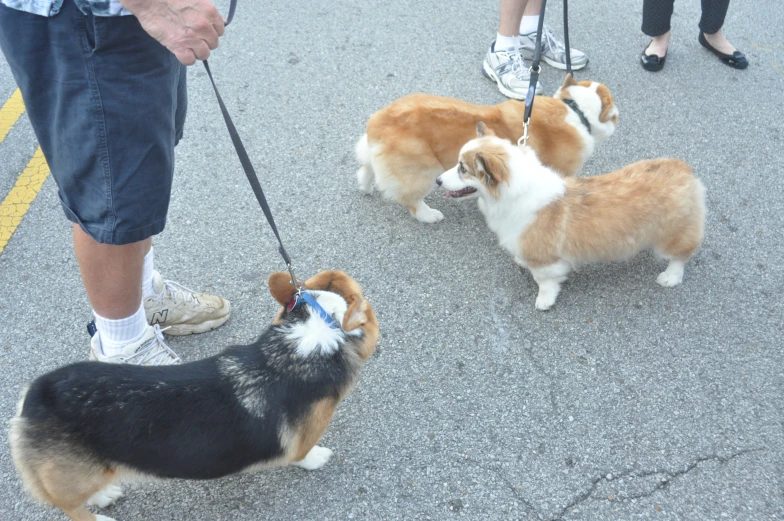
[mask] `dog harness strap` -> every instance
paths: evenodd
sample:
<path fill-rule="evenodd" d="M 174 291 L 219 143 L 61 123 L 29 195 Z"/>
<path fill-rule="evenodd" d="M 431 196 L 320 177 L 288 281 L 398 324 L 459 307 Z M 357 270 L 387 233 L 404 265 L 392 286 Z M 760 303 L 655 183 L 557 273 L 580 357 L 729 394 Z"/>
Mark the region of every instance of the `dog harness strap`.
<path fill-rule="evenodd" d="M 207 60 L 204 60 L 203 63 L 215 93 L 224 119 L 237 154 L 253 191 L 270 226 L 278 242 L 278 250 L 291 273 L 291 260 L 285 249 L 257 175 L 235 126 L 219 93 Z M 236 8 L 237 0 L 231 0 L 229 14 L 225 25 L 229 24 L 233 18 Z M 297 281 L 292 272 L 292 284 L 297 286 Z"/>
<path fill-rule="evenodd" d="M 582 122 L 586 128 L 589 134 L 591 134 L 591 126 L 584 113 L 579 107 L 575 101 L 571 99 L 567 100 L 562 100 L 565 104 L 571 108 L 580 118 Z"/>
<path fill-rule="evenodd" d="M 303 291 L 299 296 L 303 300 L 313 309 L 319 314 L 319 315 L 327 324 L 329 326 L 336 329 L 340 329 L 340 325 L 329 315 L 317 301 L 313 296 L 305 291 Z"/>

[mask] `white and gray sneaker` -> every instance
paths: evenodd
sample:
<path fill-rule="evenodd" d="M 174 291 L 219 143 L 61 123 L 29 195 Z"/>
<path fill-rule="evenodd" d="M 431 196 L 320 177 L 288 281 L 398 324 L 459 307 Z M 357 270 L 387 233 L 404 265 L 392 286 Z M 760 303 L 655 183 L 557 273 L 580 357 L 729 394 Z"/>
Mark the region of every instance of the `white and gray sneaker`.
<path fill-rule="evenodd" d="M 148 323 L 152 325 L 159 325 L 168 335 L 186 335 L 205 332 L 217 328 L 229 319 L 231 311 L 230 303 L 221 297 L 202 293 L 197 293 L 175 282 L 163 279 L 157 271 L 153 271 L 153 285 L 157 294 L 143 299 L 143 303 Z"/>
<path fill-rule="evenodd" d="M 127 345 L 118 353 L 110 355 L 105 354 L 101 345 L 100 334 L 92 323 L 87 326 L 92 335 L 91 341 L 90 360 L 108 363 L 120 363 L 149 366 L 175 365 L 181 363 L 181 359 L 166 345 L 161 329 L 157 326 L 148 326 L 147 330 L 141 340 Z"/>
<path fill-rule="evenodd" d="M 507 97 L 519 100 L 525 100 L 530 85 L 530 72 L 524 61 L 519 49 L 514 48 L 502 49 L 495 49 L 495 40 L 490 46 L 484 58 L 482 71 L 485 77 L 496 82 L 499 91 Z M 536 93 L 541 91 L 541 83 L 537 82 Z"/>
<path fill-rule="evenodd" d="M 544 26 L 541 42 L 541 59 L 550 65 L 561 70 L 566 70 L 566 54 L 564 42 L 557 40 L 552 30 L 548 27 Z M 529 60 L 533 60 L 537 33 L 535 31 L 528 34 L 520 34 L 521 46 L 521 52 L 524 58 Z M 570 52 L 572 70 L 578 70 L 584 68 L 588 63 L 588 58 L 584 53 L 571 47 Z"/>

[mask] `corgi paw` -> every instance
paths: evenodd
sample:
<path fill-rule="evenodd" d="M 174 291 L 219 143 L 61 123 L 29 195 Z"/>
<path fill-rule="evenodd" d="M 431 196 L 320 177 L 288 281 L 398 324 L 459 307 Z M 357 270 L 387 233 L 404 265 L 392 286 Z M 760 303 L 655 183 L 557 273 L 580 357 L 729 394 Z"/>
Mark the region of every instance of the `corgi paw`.
<path fill-rule="evenodd" d="M 316 445 L 311 449 L 303 460 L 293 463 L 294 465 L 307 470 L 315 470 L 321 468 L 329 461 L 333 454 L 333 451 L 327 448 Z"/>
<path fill-rule="evenodd" d="M 117 521 L 113 518 L 112 518 L 105 516 L 96 514 L 95 516 L 95 520 L 98 521 Z"/>
<path fill-rule="evenodd" d="M 108 485 L 108 486 L 100 490 L 94 494 L 88 499 L 86 504 L 90 506 L 96 506 L 100 508 L 105 508 L 115 503 L 119 498 L 123 497 L 122 487 L 115 485 Z"/>
<path fill-rule="evenodd" d="M 415 218 L 421 222 L 426 223 L 435 223 L 440 221 L 444 219 L 444 215 L 440 211 L 430 208 L 425 209 L 427 210 L 420 210 L 416 212 Z"/>
<path fill-rule="evenodd" d="M 683 279 L 684 267 L 684 262 L 677 260 L 671 260 L 666 270 L 657 277 L 657 283 L 664 287 L 672 287 L 681 283 Z"/>
<path fill-rule="evenodd" d="M 536 297 L 535 305 L 535 309 L 545 311 L 550 309 L 554 305 L 556 298 L 550 295 L 540 295 Z"/>
<path fill-rule="evenodd" d="M 366 194 L 372 194 L 373 190 L 373 174 L 369 172 L 366 166 L 361 166 L 357 171 L 356 176 L 357 174 L 358 186 L 360 191 Z"/>
<path fill-rule="evenodd" d="M 657 278 L 657 283 L 664 287 L 673 287 L 679 285 L 682 281 L 682 274 L 673 273 L 669 273 L 666 271 L 660 274 Z"/>

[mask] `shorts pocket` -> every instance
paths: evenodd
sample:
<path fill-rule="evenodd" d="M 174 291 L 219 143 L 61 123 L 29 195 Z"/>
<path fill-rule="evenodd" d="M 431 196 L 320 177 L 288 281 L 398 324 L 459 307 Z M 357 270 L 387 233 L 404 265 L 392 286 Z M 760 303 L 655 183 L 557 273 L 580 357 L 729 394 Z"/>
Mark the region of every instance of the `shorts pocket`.
<path fill-rule="evenodd" d="M 91 14 L 84 17 L 84 32 L 86 39 L 87 49 L 92 55 L 99 51 L 103 40 L 102 28 L 103 28 L 102 18 Z"/>

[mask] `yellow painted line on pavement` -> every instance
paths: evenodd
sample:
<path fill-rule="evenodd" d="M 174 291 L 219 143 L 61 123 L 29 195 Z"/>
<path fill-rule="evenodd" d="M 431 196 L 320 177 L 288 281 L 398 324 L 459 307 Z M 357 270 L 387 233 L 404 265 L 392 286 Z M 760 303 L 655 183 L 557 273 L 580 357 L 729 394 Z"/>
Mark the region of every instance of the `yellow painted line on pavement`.
<path fill-rule="evenodd" d="M 2 252 L 36 197 L 42 185 L 49 175 L 50 170 L 40 147 L 39 147 L 25 169 L 19 177 L 15 185 L 0 205 L 0 252 Z"/>
<path fill-rule="evenodd" d="M 20 90 L 16 89 L 0 110 L 0 143 L 5 139 L 12 128 L 24 112 L 25 108 Z"/>

